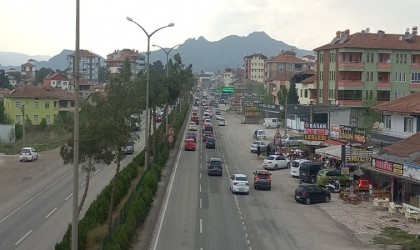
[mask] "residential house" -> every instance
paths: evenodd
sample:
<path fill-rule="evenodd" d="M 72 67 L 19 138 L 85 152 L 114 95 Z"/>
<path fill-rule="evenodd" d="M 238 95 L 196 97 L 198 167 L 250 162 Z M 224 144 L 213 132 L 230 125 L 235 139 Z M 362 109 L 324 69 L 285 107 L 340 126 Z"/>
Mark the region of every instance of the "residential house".
<path fill-rule="evenodd" d="M 223 74 L 222 80 L 223 79 L 224 86 L 230 86 L 231 83 L 237 80 L 242 80 L 244 71 L 242 68 L 226 68 Z"/>
<path fill-rule="evenodd" d="M 67 90 L 70 89 L 70 82 L 68 78 L 64 75 L 60 73 L 51 73 L 43 79 L 43 87 L 47 87 L 58 88 L 63 90 Z"/>
<path fill-rule="evenodd" d="M 79 53 L 80 57 L 79 64 L 79 72 L 81 77 L 89 82 L 93 83 L 99 81 L 99 75 L 100 63 L 101 57 L 98 55 L 86 50 L 80 50 Z M 72 79 L 75 73 L 75 53 L 74 53 L 67 56 L 68 64 L 68 77 Z"/>
<path fill-rule="evenodd" d="M 264 63 L 267 58 L 266 56 L 260 53 L 254 53 L 253 55 L 249 55 L 244 57 L 244 80 L 252 80 L 261 83 L 265 82 L 264 81 Z"/>
<path fill-rule="evenodd" d="M 378 138 L 378 140 L 383 140 L 385 136 L 390 141 L 397 141 L 395 140 L 406 138 L 420 132 L 420 92 L 416 92 L 412 94 L 390 101 L 381 103 L 373 107 L 373 109 L 381 114 L 381 119 L 372 124 L 374 130 L 372 134 L 372 138 Z"/>
<path fill-rule="evenodd" d="M 138 75 L 139 72 L 145 72 L 145 56 L 136 50 L 124 49 L 122 50 L 116 50 L 112 53 L 107 56 L 105 63 L 112 77 L 113 76 L 119 73 L 124 65 L 125 60 L 128 59 L 131 69 L 132 76 L 133 78 Z"/>
<path fill-rule="evenodd" d="M 29 59 L 27 63 L 21 65 L 21 77 L 22 77 L 21 81 L 25 84 L 31 84 L 35 82 L 36 65 L 36 61 L 32 59 Z"/>
<path fill-rule="evenodd" d="M 279 74 L 277 74 L 268 80 L 266 85 L 267 85 L 268 92 L 269 92 L 273 99 L 273 103 L 275 104 L 279 104 L 278 98 L 277 95 L 280 90 L 280 89 L 284 88 L 288 90 L 290 87 L 290 81 L 294 74 L 293 72 L 289 71 L 287 72 L 283 72 Z"/>
<path fill-rule="evenodd" d="M 74 107 L 74 95 L 66 91 L 62 90 L 49 91 L 32 85 L 25 85 L 10 91 L 4 94 L 4 100 L 5 112 L 11 119 L 13 123 L 23 124 L 23 116 L 30 120 L 33 125 L 39 125 L 42 119 L 46 119 L 47 124 L 53 124 L 55 115 L 57 115 L 59 111 L 72 111 L 71 107 Z"/>
<path fill-rule="evenodd" d="M 368 106 L 377 102 L 390 101 L 420 90 L 420 40 L 417 34 L 417 27 L 413 27 L 412 32 L 407 31 L 402 34 L 387 34 L 381 30 L 376 33 L 370 33 L 368 28 L 352 35 L 348 29 L 343 32 L 337 31 L 331 42 L 315 49 L 317 56 L 317 81 L 316 85 L 317 91 L 317 104 L 327 104 L 332 101 L 340 105 L 359 107 Z"/>
<path fill-rule="evenodd" d="M 297 93 L 299 98 L 299 103 L 303 105 L 307 105 L 312 104 L 315 102 L 316 96 L 316 89 L 315 84 L 317 78 L 316 74 L 311 76 L 305 79 L 300 82 L 295 84 L 296 86 Z"/>

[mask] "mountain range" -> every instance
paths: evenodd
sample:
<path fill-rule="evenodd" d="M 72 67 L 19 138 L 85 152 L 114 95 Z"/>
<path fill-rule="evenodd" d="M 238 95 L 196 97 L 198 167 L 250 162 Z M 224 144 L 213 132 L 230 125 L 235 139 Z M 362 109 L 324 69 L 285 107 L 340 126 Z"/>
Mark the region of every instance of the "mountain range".
<path fill-rule="evenodd" d="M 185 65 L 193 64 L 193 73 L 204 72 L 214 72 L 223 71 L 227 68 L 236 68 L 242 66 L 244 57 L 256 53 L 260 53 L 269 58 L 276 56 L 283 50 L 294 50 L 299 58 L 308 55 L 314 55 L 313 51 L 304 50 L 269 37 L 265 32 L 254 32 L 245 37 L 234 35 L 228 36 L 218 41 L 210 42 L 203 37 L 187 39 L 181 46 L 171 51 L 170 55 L 180 54 Z M 73 50 L 64 49 L 61 53 L 52 57 L 46 56 L 31 56 L 19 53 L 7 52 L 0 52 L 0 69 L 5 69 L 6 71 L 11 68 L 20 69 L 20 65 L 26 63 L 30 58 L 38 61 L 36 65 L 37 69 L 44 67 L 47 68 L 64 70 L 68 67 L 67 56 L 73 53 Z M 161 49 L 150 52 L 150 63 L 159 60 L 166 65 L 166 53 Z M 93 53 L 95 49 L 90 49 Z"/>

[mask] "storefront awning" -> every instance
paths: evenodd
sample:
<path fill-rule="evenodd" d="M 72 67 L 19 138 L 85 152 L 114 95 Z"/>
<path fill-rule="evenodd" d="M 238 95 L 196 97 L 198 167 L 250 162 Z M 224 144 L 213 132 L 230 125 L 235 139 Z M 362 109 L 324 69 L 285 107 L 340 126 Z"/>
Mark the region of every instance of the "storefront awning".
<path fill-rule="evenodd" d="M 340 141 L 332 140 L 327 140 L 323 141 L 318 145 L 323 146 L 328 146 L 343 145 L 347 143 L 345 143 Z"/>
<path fill-rule="evenodd" d="M 322 148 L 315 149 L 315 153 L 317 154 L 321 154 L 337 158 L 341 159 L 341 153 L 342 149 L 340 148 L 343 146 L 339 145 L 334 145 L 336 146 L 333 146 Z"/>

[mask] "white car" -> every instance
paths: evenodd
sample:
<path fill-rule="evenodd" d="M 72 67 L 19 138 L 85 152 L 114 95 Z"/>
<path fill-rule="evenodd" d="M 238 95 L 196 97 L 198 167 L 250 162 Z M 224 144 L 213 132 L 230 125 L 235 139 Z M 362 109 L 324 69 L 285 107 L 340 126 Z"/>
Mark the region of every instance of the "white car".
<path fill-rule="evenodd" d="M 244 174 L 234 174 L 230 177 L 229 182 L 229 186 L 232 193 L 242 193 L 249 194 L 249 184 L 248 177 Z"/>
<path fill-rule="evenodd" d="M 290 173 L 292 177 L 299 177 L 299 172 L 301 164 L 305 162 L 310 162 L 310 160 L 306 159 L 295 159 L 297 160 L 293 160 L 291 164 L 291 168 Z"/>
<path fill-rule="evenodd" d="M 221 115 L 217 115 L 215 116 L 216 120 L 218 120 L 222 118 L 222 116 Z"/>
<path fill-rule="evenodd" d="M 34 148 L 32 147 L 26 147 L 22 148 L 19 156 L 20 162 L 25 161 L 34 161 L 38 159 L 38 154 Z"/>
<path fill-rule="evenodd" d="M 282 139 L 283 146 L 284 145 L 289 147 L 290 146 L 299 146 L 303 144 L 302 139 L 301 141 L 300 137 L 294 136 L 290 136 L 284 139 Z"/>
<path fill-rule="evenodd" d="M 267 148 L 267 146 L 264 141 L 255 141 L 251 144 L 250 149 L 251 153 L 257 153 L 257 147 L 260 146 L 260 148 L 261 152 L 265 152 Z"/>
<path fill-rule="evenodd" d="M 224 118 L 220 118 L 219 120 L 218 118 L 218 126 L 225 126 L 226 125 L 225 120 Z"/>
<path fill-rule="evenodd" d="M 282 155 L 270 155 L 270 156 L 263 160 L 263 164 L 262 165 L 264 169 L 277 170 L 280 168 L 289 168 L 290 166 L 290 160 Z"/>
<path fill-rule="evenodd" d="M 190 122 L 189 127 L 188 126 L 189 131 L 197 131 L 198 126 L 197 126 L 195 122 Z"/>

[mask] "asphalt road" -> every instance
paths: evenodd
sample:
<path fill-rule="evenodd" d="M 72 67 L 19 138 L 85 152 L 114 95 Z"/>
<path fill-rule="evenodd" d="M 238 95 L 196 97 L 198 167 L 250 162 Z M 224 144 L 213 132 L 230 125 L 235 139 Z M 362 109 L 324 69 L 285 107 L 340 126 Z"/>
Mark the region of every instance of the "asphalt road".
<path fill-rule="evenodd" d="M 18 162 L 18 155 L 9 156 L 1 155 L 0 160 L 1 179 L 0 198 L 0 249 L 54 249 L 55 244 L 61 240 L 72 218 L 73 165 L 64 165 L 59 153 L 59 149 L 40 153 L 39 160 L 32 162 Z M 82 218 L 88 207 L 113 177 L 115 173 L 115 164 L 109 165 L 97 165 L 96 170 L 92 173 L 88 193 L 80 218 Z M 144 129 L 138 132 L 141 139 L 135 143 L 135 154 L 127 156 L 122 162 L 121 167 L 126 166 L 138 152 L 144 148 Z M 85 174 L 79 170 L 79 201 L 85 188 Z"/>
<path fill-rule="evenodd" d="M 257 191 L 253 189 L 252 172 L 261 168 L 262 159 L 258 160 L 256 154 L 251 154 L 249 148 L 252 141 L 252 132 L 262 126 L 241 124 L 241 120 L 235 115 L 224 112 L 223 115 L 227 122 L 227 126 L 223 127 L 216 126 L 217 149 L 205 149 L 198 131 L 199 137 L 198 148 L 196 152 L 179 151 L 161 210 L 161 213 L 155 227 L 154 237 L 149 245 L 151 249 L 280 249 L 368 249 L 369 247 L 360 242 L 349 229 L 335 221 L 316 204 L 308 206 L 295 202 L 293 196 L 298 180 L 291 177 L 289 173 L 290 169 L 279 170 L 272 173 L 272 191 Z M 232 195 L 228 187 L 228 177 L 234 173 L 245 173 L 250 179 L 250 195 Z M 223 177 L 207 176 L 206 167 L 206 160 L 211 157 L 221 157 L 225 164 Z M 269 130 L 267 135 L 274 134 L 275 130 Z"/>

